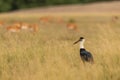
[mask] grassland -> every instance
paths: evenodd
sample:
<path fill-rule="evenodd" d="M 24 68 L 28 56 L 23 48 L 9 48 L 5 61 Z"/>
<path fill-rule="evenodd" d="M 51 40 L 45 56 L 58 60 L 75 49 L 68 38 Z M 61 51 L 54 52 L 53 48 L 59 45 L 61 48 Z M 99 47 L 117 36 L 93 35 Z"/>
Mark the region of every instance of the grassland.
<path fill-rule="evenodd" d="M 33 34 L 30 32 L 23 31 L 16 33 L 10 33 L 6 31 L 4 27 L 0 27 L 0 80 L 120 80 L 120 74 L 119 76 L 120 70 L 120 34 L 119 36 L 120 28 L 120 20 L 115 21 L 117 22 L 112 22 L 111 18 L 112 16 L 101 15 L 101 16 L 97 15 L 95 16 L 91 15 L 64 16 L 64 18 L 66 21 L 71 18 L 75 20 L 78 26 L 78 31 L 71 31 L 66 28 L 65 24 L 52 23 L 44 24 L 46 25 L 41 24 L 38 20 L 39 16 L 37 15 L 38 16 L 33 17 L 35 16 L 29 17 L 30 16 L 24 17 L 25 16 L 20 17 L 16 16 L 12 17 L 13 16 L 5 17 L 0 17 L 4 20 L 9 24 L 13 21 L 19 20 L 29 22 L 37 22 L 39 25 L 39 32 Z M 80 36 L 84 36 L 86 39 L 85 47 L 88 50 L 93 54 L 95 62 L 93 65 L 88 64 L 84 65 L 83 64 L 80 58 L 79 53 L 79 44 L 73 46 L 73 42 L 77 40 Z"/>

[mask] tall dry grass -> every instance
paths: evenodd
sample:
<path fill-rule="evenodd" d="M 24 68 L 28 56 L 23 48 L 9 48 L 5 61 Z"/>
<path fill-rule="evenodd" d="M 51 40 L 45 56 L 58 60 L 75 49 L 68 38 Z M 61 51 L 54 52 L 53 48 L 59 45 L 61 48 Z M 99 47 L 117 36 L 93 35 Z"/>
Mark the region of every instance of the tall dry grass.
<path fill-rule="evenodd" d="M 105 16 L 101 17 L 97 16 L 86 16 L 82 17 L 72 17 L 77 21 L 78 27 L 78 32 L 73 31 L 69 31 L 65 26 L 64 24 L 49 24 L 49 26 L 40 25 L 39 33 L 33 34 L 29 32 L 24 31 L 17 33 L 12 33 L 6 32 L 5 28 L 0 28 L 0 80 L 120 80 L 120 75 L 119 77 L 120 69 L 120 34 L 119 36 L 120 28 L 120 22 L 114 23 L 111 22 L 111 17 Z M 86 38 L 86 42 L 85 45 L 86 49 L 90 51 L 93 55 L 95 62 L 93 65 L 88 64 L 84 65 L 83 64 L 80 58 L 79 53 L 79 44 L 73 46 L 73 42 L 77 40 L 80 36 L 84 36 Z M 6 21 L 10 22 L 12 18 Z M 26 19 L 24 20 L 28 21 L 31 19 Z M 32 19 L 34 21 L 33 22 L 38 19 Z M 70 18 L 66 17 L 66 20 Z"/>

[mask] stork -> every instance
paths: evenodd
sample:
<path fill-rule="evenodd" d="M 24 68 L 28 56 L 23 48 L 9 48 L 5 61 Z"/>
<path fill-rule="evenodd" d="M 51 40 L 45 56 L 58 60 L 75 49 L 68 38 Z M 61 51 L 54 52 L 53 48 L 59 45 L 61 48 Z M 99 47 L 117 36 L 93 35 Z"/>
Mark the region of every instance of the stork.
<path fill-rule="evenodd" d="M 80 42 L 80 56 L 84 64 L 86 62 L 93 63 L 94 62 L 92 54 L 89 52 L 84 48 L 84 44 L 85 40 L 84 37 L 80 37 L 80 39 L 73 43 L 75 44 L 79 42 Z"/>

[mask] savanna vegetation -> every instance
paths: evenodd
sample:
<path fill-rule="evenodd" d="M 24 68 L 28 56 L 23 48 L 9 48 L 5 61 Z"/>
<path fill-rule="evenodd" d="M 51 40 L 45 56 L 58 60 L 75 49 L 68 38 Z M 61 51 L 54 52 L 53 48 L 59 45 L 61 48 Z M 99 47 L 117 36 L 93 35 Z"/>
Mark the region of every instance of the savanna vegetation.
<path fill-rule="evenodd" d="M 5 26 L 1 26 L 0 29 L 0 80 L 119 80 L 120 78 L 119 74 L 120 72 L 120 40 L 120 34 L 119 36 L 120 28 L 120 22 L 119 18 L 115 20 L 113 19 L 114 17 L 110 15 L 104 16 L 106 15 L 93 15 L 95 16 L 90 15 L 86 15 L 78 16 L 80 15 L 72 16 L 59 16 L 66 21 L 63 23 L 58 23 L 54 22 L 42 23 L 38 20 L 40 16 L 38 14 L 37 16 L 17 17 L 19 16 L 13 17 L 1 17 L 1 20 L 3 20 L 8 24 L 12 23 L 15 21 L 22 21 L 32 23 L 36 22 L 39 26 L 39 31 L 34 34 L 28 31 L 21 31 L 16 33 L 8 32 L 5 30 Z M 85 47 L 88 50 L 93 53 L 94 61 L 95 61 L 93 65 L 89 64 L 90 63 L 83 64 L 80 58 L 79 51 L 79 44 L 73 45 L 73 42 L 77 40 L 80 36 L 84 36 L 86 39 Z M 77 27 L 77 31 L 75 30 L 71 30 L 66 27 L 66 23 L 71 19 L 76 23 Z"/>

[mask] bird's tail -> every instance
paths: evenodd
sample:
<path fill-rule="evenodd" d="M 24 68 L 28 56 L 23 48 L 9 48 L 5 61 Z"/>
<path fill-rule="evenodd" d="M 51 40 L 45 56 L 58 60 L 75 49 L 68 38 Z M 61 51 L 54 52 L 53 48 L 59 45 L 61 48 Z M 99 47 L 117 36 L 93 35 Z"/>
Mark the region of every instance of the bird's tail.
<path fill-rule="evenodd" d="M 94 64 L 94 60 L 92 56 L 91 58 L 88 58 L 88 61 L 92 64 Z"/>

